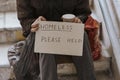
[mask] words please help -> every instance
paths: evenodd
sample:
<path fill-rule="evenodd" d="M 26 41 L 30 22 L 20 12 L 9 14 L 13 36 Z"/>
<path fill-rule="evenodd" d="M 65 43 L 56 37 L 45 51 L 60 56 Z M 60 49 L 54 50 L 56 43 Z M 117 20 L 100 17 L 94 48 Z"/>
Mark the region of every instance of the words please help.
<path fill-rule="evenodd" d="M 84 33 L 84 24 L 78 23 L 61 22 L 48 21 L 40 21 L 39 25 L 39 29 L 36 33 L 35 38 L 35 46 L 34 51 L 38 53 L 56 54 L 63 55 L 81 56 L 82 56 L 83 51 L 83 47 Z"/>

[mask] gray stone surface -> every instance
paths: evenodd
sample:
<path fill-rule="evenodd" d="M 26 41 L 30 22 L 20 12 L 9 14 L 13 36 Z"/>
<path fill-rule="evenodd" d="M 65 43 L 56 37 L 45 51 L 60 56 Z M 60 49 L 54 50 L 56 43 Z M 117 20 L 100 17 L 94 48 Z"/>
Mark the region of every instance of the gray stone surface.
<path fill-rule="evenodd" d="M 0 13 L 0 31 L 4 30 L 3 29 L 4 26 L 5 28 L 4 23 L 4 13 Z"/>
<path fill-rule="evenodd" d="M 95 80 L 113 80 L 113 78 L 110 72 L 108 71 L 109 72 L 105 71 L 99 71 L 101 72 L 96 72 L 96 77 L 97 79 Z M 10 75 L 11 72 L 9 71 L 11 71 L 10 68 L 0 68 L 0 80 L 8 80 L 10 76 L 13 77 L 9 80 L 15 80 L 13 79 L 14 75 Z M 77 80 L 77 76 L 75 75 L 60 75 L 58 76 L 59 80 Z"/>
<path fill-rule="evenodd" d="M 0 68 L 0 80 L 8 80 L 10 75 L 10 68 Z"/>
<path fill-rule="evenodd" d="M 19 21 L 17 17 L 17 12 L 16 11 L 14 12 L 0 12 L 0 31 L 3 31 L 4 29 L 9 30 L 14 30 L 15 29 L 16 31 L 16 28 L 21 28 L 21 26 Z"/>
<path fill-rule="evenodd" d="M 18 20 L 17 16 L 17 12 L 7 12 L 3 15 L 5 15 L 5 28 L 8 30 L 13 30 L 17 28 L 21 28 L 21 26 Z"/>
<path fill-rule="evenodd" d="M 1 12 L 0 15 L 0 35 L 1 39 L 0 37 L 0 43 L 13 42 L 18 41 L 23 39 L 20 38 L 23 38 L 22 33 L 21 26 L 17 18 L 17 13 L 15 12 Z"/>
<path fill-rule="evenodd" d="M 0 67 L 9 67 L 10 65 L 8 59 L 7 54 L 8 48 L 13 44 L 3 44 L 5 45 L 0 44 Z M 1 73 L 1 72 L 0 71 L 0 73 Z M 0 80 L 1 80 L 1 79 L 0 78 Z"/>
<path fill-rule="evenodd" d="M 109 71 L 108 72 L 106 71 L 99 71 L 101 72 L 96 72 L 96 80 L 114 80 L 113 77 Z M 78 80 L 76 75 L 62 75 L 64 76 L 59 76 L 59 80 Z M 88 80 L 89 80 L 89 79 L 88 78 Z"/>
<path fill-rule="evenodd" d="M 16 0 L 0 0 L 0 12 L 7 12 L 12 11 L 16 11 Z"/>
<path fill-rule="evenodd" d="M 0 31 L 0 44 L 6 43 L 10 43 L 18 41 L 25 39 L 24 38 L 22 35 L 22 31 L 20 29 L 16 30 L 18 29 L 14 30 L 8 30 Z"/>
<path fill-rule="evenodd" d="M 95 71 L 98 71 L 96 72 L 101 71 L 105 71 L 110 69 L 110 58 L 102 57 L 100 57 L 102 58 L 96 61 L 94 61 L 94 65 Z M 76 70 L 74 65 L 71 63 L 67 63 L 69 64 L 59 64 L 58 67 L 58 74 L 61 74 L 59 75 L 64 74 L 71 75 L 72 74 L 76 74 Z"/>

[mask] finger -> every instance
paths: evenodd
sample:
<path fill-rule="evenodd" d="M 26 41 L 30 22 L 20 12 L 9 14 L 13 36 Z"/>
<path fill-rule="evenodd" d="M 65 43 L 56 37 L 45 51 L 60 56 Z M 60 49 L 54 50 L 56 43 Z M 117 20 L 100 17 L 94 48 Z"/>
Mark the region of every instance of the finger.
<path fill-rule="evenodd" d="M 77 23 L 82 23 L 80 19 L 78 19 Z"/>
<path fill-rule="evenodd" d="M 41 16 L 35 20 L 32 25 L 32 27 L 37 27 L 39 23 L 39 21 L 46 21 L 46 19 L 42 16 Z"/>
<path fill-rule="evenodd" d="M 74 21 L 76 23 L 81 23 L 81 20 L 80 19 L 76 17 Z"/>
<path fill-rule="evenodd" d="M 30 26 L 33 28 L 39 27 L 39 23 L 35 22 L 37 23 L 34 23 Z"/>
<path fill-rule="evenodd" d="M 42 21 L 46 21 L 46 19 L 42 16 L 39 17 L 33 22 L 31 26 L 32 28 L 36 28 L 39 27 L 39 22 Z M 34 29 L 33 30 L 34 32 Z"/>
<path fill-rule="evenodd" d="M 31 32 L 35 32 L 34 28 L 31 28 Z"/>
<path fill-rule="evenodd" d="M 39 25 L 39 20 L 37 19 L 32 23 L 31 27 L 37 27 L 38 23 Z"/>
<path fill-rule="evenodd" d="M 78 22 L 78 18 L 75 18 L 74 21 L 76 24 Z"/>
<path fill-rule="evenodd" d="M 47 19 L 42 16 L 40 16 L 39 19 L 41 21 L 47 21 L 45 20 Z"/>
<path fill-rule="evenodd" d="M 42 21 L 46 21 L 46 18 L 42 17 L 41 19 Z"/>
<path fill-rule="evenodd" d="M 31 32 L 35 32 L 40 28 L 38 27 L 36 28 L 31 28 Z"/>

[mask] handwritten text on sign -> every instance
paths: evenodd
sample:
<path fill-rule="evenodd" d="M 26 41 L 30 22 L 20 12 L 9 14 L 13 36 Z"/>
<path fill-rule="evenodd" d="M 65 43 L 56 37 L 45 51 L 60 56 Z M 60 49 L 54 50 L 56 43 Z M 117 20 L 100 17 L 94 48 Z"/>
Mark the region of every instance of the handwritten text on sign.
<path fill-rule="evenodd" d="M 74 23 L 60 22 L 56 22 L 44 21 L 40 21 L 39 28 L 40 29 L 36 32 L 35 43 L 35 52 L 43 53 L 54 54 L 69 55 L 82 56 L 83 46 L 83 41 L 84 29 L 84 25 L 79 23 Z"/>

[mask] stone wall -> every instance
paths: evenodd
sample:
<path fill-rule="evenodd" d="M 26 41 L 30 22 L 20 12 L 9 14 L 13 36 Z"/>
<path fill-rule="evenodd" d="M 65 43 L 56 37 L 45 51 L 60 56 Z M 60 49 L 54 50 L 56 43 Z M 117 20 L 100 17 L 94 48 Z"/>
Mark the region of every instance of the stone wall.
<path fill-rule="evenodd" d="M 7 12 L 16 11 L 16 0 L 0 0 L 0 12 Z"/>

